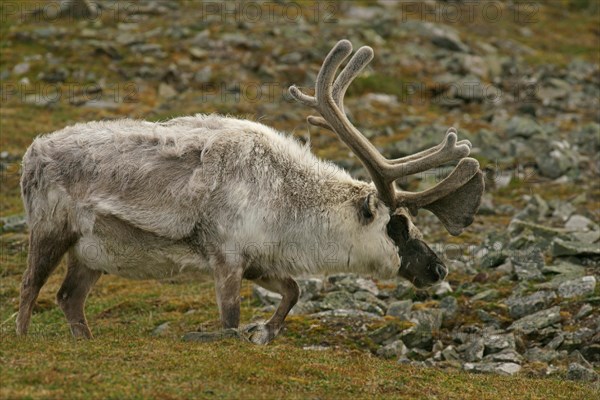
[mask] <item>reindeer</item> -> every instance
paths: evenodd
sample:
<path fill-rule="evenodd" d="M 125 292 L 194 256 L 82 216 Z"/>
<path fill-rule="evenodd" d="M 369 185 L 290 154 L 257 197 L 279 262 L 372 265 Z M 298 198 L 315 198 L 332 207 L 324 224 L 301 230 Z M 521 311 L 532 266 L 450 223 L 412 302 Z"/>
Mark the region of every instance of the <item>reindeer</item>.
<path fill-rule="evenodd" d="M 306 146 L 260 123 L 215 115 L 198 115 L 154 123 L 127 119 L 79 124 L 36 138 L 24 156 L 21 188 L 30 228 L 28 265 L 22 280 L 16 333 L 26 335 L 37 294 L 66 252 L 68 256 L 67 273 L 56 297 L 75 337 L 92 338 L 83 307 L 90 289 L 104 272 L 134 279 L 194 278 L 197 271 L 213 274 L 222 327 L 238 329 L 240 321 L 240 290 L 242 278 L 282 295 L 281 302 L 269 322 L 251 324 L 242 329 L 247 340 L 264 345 L 275 338 L 300 294 L 294 275 L 348 271 L 387 278 L 401 276 L 421 288 L 443 281 L 448 271 L 439 257 L 427 246 L 411 219 L 421 207 L 434 213 L 452 235 L 459 235 L 473 220 L 483 192 L 483 177 L 476 160 L 468 157 L 471 145 L 467 140 L 457 141 L 456 129 L 450 128 L 441 144 L 407 157 L 390 160 L 383 157 L 349 120 L 344 111 L 343 96 L 352 81 L 373 58 L 373 49 L 361 46 L 336 78 L 336 71 L 353 50 L 349 41 L 343 40 L 336 44 L 324 61 L 317 78 L 314 97 L 293 86 L 288 90 L 295 100 L 316 110 L 321 115 L 307 117 L 310 124 L 334 131 L 364 165 L 373 183 L 356 180 L 342 169 L 316 158 Z M 396 189 L 394 180 L 459 160 L 453 171 L 437 185 L 419 193 Z M 334 251 L 326 260 L 314 248 L 320 244 L 334 244 Z M 293 243 L 293 254 L 286 250 Z"/>

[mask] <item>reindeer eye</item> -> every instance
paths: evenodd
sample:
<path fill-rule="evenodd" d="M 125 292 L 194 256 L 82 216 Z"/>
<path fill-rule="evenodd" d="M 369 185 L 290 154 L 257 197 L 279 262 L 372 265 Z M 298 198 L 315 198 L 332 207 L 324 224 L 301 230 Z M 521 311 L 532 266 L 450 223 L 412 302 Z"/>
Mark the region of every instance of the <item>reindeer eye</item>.
<path fill-rule="evenodd" d="M 374 218 L 374 212 L 375 214 L 374 206 L 371 195 L 369 193 L 361 205 L 359 211 L 359 217 L 361 221 L 365 224 L 371 223 Z"/>

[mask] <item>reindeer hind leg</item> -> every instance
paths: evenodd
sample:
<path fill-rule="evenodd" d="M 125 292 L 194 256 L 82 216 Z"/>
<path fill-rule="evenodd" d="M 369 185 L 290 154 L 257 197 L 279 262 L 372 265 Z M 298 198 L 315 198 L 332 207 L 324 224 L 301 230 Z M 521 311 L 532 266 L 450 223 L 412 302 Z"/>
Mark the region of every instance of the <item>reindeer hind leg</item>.
<path fill-rule="evenodd" d="M 16 330 L 18 335 L 26 335 L 28 330 L 33 309 L 36 300 L 42 287 L 46 282 L 50 274 L 54 271 L 64 254 L 75 243 L 76 238 L 66 227 L 60 232 L 44 232 L 40 229 L 33 228 L 30 233 L 28 261 L 28 265 L 22 279 L 19 309 L 16 324 Z"/>
<path fill-rule="evenodd" d="M 76 338 L 84 338 L 91 339 L 92 335 L 85 316 L 84 307 L 86 299 L 91 289 L 100 277 L 102 273 L 88 268 L 79 260 L 76 257 L 72 248 L 68 256 L 68 266 L 65 278 L 57 294 L 57 303 L 62 310 L 70 326 L 72 335 Z"/>

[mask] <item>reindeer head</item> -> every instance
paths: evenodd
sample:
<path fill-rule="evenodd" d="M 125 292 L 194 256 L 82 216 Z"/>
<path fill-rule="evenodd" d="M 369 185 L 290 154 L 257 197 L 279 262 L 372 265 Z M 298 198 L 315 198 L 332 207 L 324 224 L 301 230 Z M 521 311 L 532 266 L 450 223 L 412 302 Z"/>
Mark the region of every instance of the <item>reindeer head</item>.
<path fill-rule="evenodd" d="M 314 97 L 304 94 L 294 85 L 288 89 L 295 100 L 318 111 L 321 116 L 308 116 L 310 124 L 334 131 L 360 160 L 370 175 L 377 190 L 377 196 L 389 209 L 390 217 L 387 227 L 387 234 L 395 244 L 401 261 L 398 273 L 420 287 L 436 283 L 444 279 L 448 270 L 437 256 L 422 240 L 422 235 L 412 223 L 411 214 L 415 216 L 420 208 L 428 209 L 438 217 L 451 235 L 459 235 L 463 229 L 472 223 L 480 202 L 484 187 L 483 175 L 476 160 L 468 157 L 471 147 L 470 141 L 458 141 L 455 128 L 449 128 L 443 142 L 431 148 L 403 158 L 389 160 L 382 156 L 349 120 L 344 111 L 343 99 L 348 86 L 373 58 L 373 49 L 367 46 L 361 47 L 353 56 L 339 75 L 334 77 L 342 62 L 352 53 L 352 44 L 346 40 L 341 40 L 333 48 L 324 61 L 316 81 Z M 396 189 L 394 182 L 399 178 L 432 169 L 455 160 L 460 160 L 452 172 L 443 180 L 433 187 L 421 192 L 407 192 Z M 366 198 L 364 214 L 368 215 L 373 199 Z"/>

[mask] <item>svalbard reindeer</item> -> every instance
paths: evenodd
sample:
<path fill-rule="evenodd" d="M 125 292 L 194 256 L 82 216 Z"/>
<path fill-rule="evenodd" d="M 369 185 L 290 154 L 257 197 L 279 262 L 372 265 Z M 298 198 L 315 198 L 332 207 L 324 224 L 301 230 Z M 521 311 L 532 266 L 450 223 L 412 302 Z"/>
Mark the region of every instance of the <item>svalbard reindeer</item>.
<path fill-rule="evenodd" d="M 314 97 L 305 94 L 293 85 L 289 92 L 299 102 L 316 110 L 320 115 L 307 118 L 310 124 L 334 131 L 361 161 L 372 178 L 372 184 L 354 179 L 343 170 L 314 157 L 306 146 L 260 123 L 213 115 L 199 115 L 155 123 L 128 119 L 75 125 L 36 139 L 24 155 L 21 188 L 30 228 L 30 245 L 27 269 L 23 276 L 16 333 L 26 335 L 37 294 L 64 254 L 68 252 L 68 269 L 56 299 L 76 337 L 92 337 L 84 312 L 85 297 L 103 272 L 135 279 L 166 279 L 200 271 L 212 273 L 223 328 L 238 328 L 240 317 L 240 287 L 243 278 L 282 295 L 281 303 L 269 321 L 240 331 L 252 342 L 266 344 L 279 333 L 285 318 L 298 299 L 299 291 L 293 275 L 348 271 L 384 277 L 403 276 L 419 288 L 444 280 L 448 269 L 425 243 L 410 218 L 422 207 L 433 212 L 453 236 L 471 224 L 479 206 L 484 184 L 478 162 L 469 157 L 471 143 L 457 140 L 456 132 L 452 127 L 439 145 L 401 159 L 386 160 L 350 122 L 342 104 L 346 88 L 374 56 L 371 47 L 360 47 L 336 79 L 336 71 L 353 50 L 349 41 L 341 40 L 325 59 L 317 78 Z M 419 193 L 396 190 L 394 180 L 459 160 L 452 173 L 433 187 Z M 328 245 L 327 261 L 318 246 Z"/>

